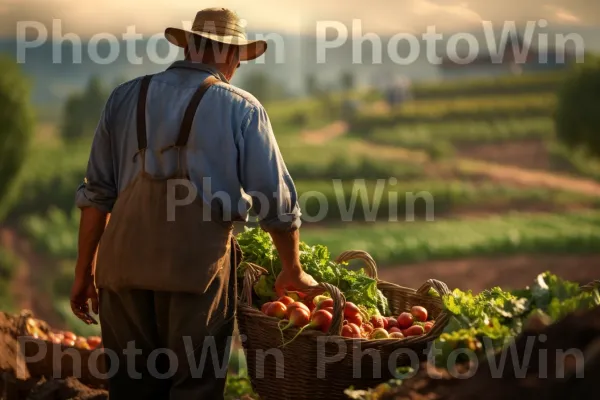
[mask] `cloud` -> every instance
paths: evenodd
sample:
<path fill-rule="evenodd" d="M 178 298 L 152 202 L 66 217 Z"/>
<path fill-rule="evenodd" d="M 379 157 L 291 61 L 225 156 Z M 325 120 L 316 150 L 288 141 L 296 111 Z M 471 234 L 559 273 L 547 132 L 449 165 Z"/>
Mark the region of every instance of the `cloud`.
<path fill-rule="evenodd" d="M 572 13 L 572 12 L 564 8 L 553 5 L 545 5 L 544 8 L 553 14 L 553 19 L 560 22 L 573 23 L 578 23 L 582 22 L 580 18 Z"/>

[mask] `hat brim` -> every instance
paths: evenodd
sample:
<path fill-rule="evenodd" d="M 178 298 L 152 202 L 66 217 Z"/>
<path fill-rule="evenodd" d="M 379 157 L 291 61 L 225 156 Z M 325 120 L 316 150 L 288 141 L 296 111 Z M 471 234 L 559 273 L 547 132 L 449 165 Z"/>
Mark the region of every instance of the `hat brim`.
<path fill-rule="evenodd" d="M 189 31 L 178 28 L 167 28 L 165 31 L 165 38 L 171 43 L 182 48 L 187 48 L 189 40 L 194 36 L 200 36 L 210 40 L 222 43 L 235 45 L 240 47 L 240 61 L 249 61 L 257 58 L 264 54 L 267 48 L 267 42 L 263 40 L 249 40 L 235 36 L 224 36 L 205 32 L 193 31 Z"/>

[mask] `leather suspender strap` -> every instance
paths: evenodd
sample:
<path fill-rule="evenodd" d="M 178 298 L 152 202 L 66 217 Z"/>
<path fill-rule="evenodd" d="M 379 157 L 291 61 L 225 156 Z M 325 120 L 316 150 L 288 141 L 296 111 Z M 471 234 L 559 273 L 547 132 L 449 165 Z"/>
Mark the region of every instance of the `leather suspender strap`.
<path fill-rule="evenodd" d="M 205 93 L 211 86 L 220 81 L 212 75 L 207 78 L 203 82 L 192 97 L 184 115 L 180 129 L 179 135 L 176 142 L 175 147 L 183 147 L 187 144 L 196 112 L 199 105 Z"/>
<path fill-rule="evenodd" d="M 147 148 L 146 125 L 146 102 L 149 85 L 152 78 L 152 75 L 147 75 L 142 79 L 141 84 L 140 91 L 138 99 L 137 112 L 137 132 L 138 148 L 138 152 L 143 150 Z"/>

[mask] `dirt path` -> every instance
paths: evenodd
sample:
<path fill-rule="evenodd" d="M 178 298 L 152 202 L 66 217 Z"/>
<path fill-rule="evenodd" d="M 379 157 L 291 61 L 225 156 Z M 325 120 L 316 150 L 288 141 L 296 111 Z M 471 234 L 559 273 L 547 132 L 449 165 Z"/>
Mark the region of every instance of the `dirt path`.
<path fill-rule="evenodd" d="M 491 258 L 478 258 L 444 261 L 437 261 L 383 268 L 379 271 L 379 278 L 408 287 L 417 288 L 427 280 L 433 278 L 443 281 L 451 288 L 470 289 L 476 292 L 495 286 L 500 286 L 504 288 L 521 288 L 531 284 L 535 276 L 549 270 L 565 279 L 575 281 L 584 284 L 596 279 L 600 279 L 600 254 L 595 255 L 567 255 L 563 256 L 547 255 L 530 255 L 506 256 Z"/>
<path fill-rule="evenodd" d="M 323 144 L 344 134 L 347 132 L 348 128 L 347 124 L 341 121 L 336 121 L 322 128 L 314 130 L 308 130 L 301 133 L 301 136 L 305 143 L 310 144 Z"/>
<path fill-rule="evenodd" d="M 0 245 L 13 253 L 19 261 L 11 287 L 15 301 L 15 305 L 17 309 L 29 309 L 33 311 L 36 316 L 46 321 L 51 325 L 57 327 L 62 327 L 64 324 L 62 318 L 54 308 L 54 303 L 49 290 L 51 276 L 54 263 L 36 254 L 27 240 L 19 235 L 14 229 L 8 228 L 0 228 Z"/>
<path fill-rule="evenodd" d="M 566 190 L 600 197 L 600 183 L 586 179 L 567 176 L 545 171 L 527 169 L 516 166 L 503 165 L 491 162 L 466 158 L 457 158 L 455 165 L 458 171 L 466 174 L 481 175 L 499 181 L 529 186 L 543 187 Z M 430 160 L 426 152 L 417 150 L 411 150 L 400 147 L 381 145 L 366 141 L 358 141 L 353 151 L 365 154 L 375 154 L 382 159 L 397 160 L 403 160 L 421 164 L 429 164 Z M 337 121 L 327 126 L 313 131 L 307 131 L 301 134 L 305 143 L 316 144 L 323 144 L 347 133 L 348 125 L 341 121 Z"/>

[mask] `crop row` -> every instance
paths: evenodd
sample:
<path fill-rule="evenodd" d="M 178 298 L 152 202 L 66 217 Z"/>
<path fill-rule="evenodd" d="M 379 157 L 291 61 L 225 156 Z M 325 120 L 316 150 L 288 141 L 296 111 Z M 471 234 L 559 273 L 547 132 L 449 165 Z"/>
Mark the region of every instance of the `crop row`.
<path fill-rule="evenodd" d="M 433 123 L 407 124 L 401 124 L 395 127 L 378 129 L 373 131 L 368 135 L 368 139 L 380 143 L 410 148 L 427 148 L 433 144 L 441 142 L 448 142 L 452 144 L 474 142 L 499 142 L 509 140 L 515 140 L 553 137 L 553 121 L 547 117 L 535 117 L 533 118 L 512 118 L 484 121 Z"/>
<path fill-rule="evenodd" d="M 410 102 L 395 110 L 384 114 L 372 112 L 362 112 L 351 120 L 351 130 L 357 132 L 367 132 L 384 127 L 392 127 L 402 123 L 417 123 L 481 121 L 496 120 L 504 118 L 519 118 L 548 117 L 552 115 L 556 102 L 555 96 L 550 93 L 538 95 L 504 96 L 489 96 L 463 99 L 443 100 L 427 100 Z"/>
<path fill-rule="evenodd" d="M 493 208 L 515 209 L 530 204 L 552 205 L 557 208 L 574 203 L 590 206 L 598 205 L 597 199 L 567 192 L 554 191 L 550 189 L 534 188 L 527 189 L 507 187 L 492 182 L 480 184 L 457 181 L 433 181 L 395 182 L 387 179 L 376 181 L 300 181 L 296 183 L 299 195 L 299 201 L 304 220 L 309 227 L 312 222 L 326 222 L 332 224 L 351 221 L 356 224 L 351 227 L 345 227 L 343 232 L 359 232 L 362 228 L 360 222 L 384 221 L 391 226 L 413 227 L 418 225 L 404 225 L 404 221 L 436 221 L 436 223 L 427 223 L 420 229 L 438 229 L 439 219 L 456 210 L 472 212 Z M 24 219 L 24 228 L 39 249 L 58 258 L 66 259 L 76 257 L 77 233 L 79 221 L 79 211 L 75 209 L 68 213 L 53 207 L 46 214 L 29 216 Z M 335 237 L 335 229 L 326 233 L 332 233 Z"/>
<path fill-rule="evenodd" d="M 520 76 L 505 76 L 490 78 L 469 79 L 441 82 L 430 82 L 417 84 L 413 86 L 413 94 L 417 99 L 448 98 L 466 96 L 493 95 L 509 94 L 513 95 L 526 93 L 543 92 L 558 89 L 564 80 L 564 73 L 529 74 Z"/>
<path fill-rule="evenodd" d="M 486 256 L 512 254 L 541 253 L 561 254 L 597 252 L 600 247 L 600 211 L 586 211 L 565 214 L 537 215 L 522 213 L 464 221 L 458 220 L 440 220 L 433 222 L 403 222 L 395 224 L 385 223 L 357 226 L 350 230 L 346 225 L 328 229 L 304 229 L 302 233 L 303 240 L 310 244 L 322 244 L 328 247 L 334 255 L 350 249 L 361 249 L 369 252 L 379 264 L 399 264 L 438 259 L 448 259 L 475 256 Z"/>
<path fill-rule="evenodd" d="M 422 180 L 405 182 L 392 179 L 369 181 L 364 180 L 332 181 L 298 181 L 296 184 L 299 195 L 299 202 L 306 221 L 349 222 L 424 220 L 428 218 L 445 215 L 458 210 L 476 211 L 481 209 L 498 208 L 511 209 L 530 204 L 550 205 L 559 208 L 567 204 L 597 205 L 598 199 L 573 193 L 541 188 L 516 188 L 492 182 L 477 183 L 473 182 L 434 180 L 430 181 Z"/>

